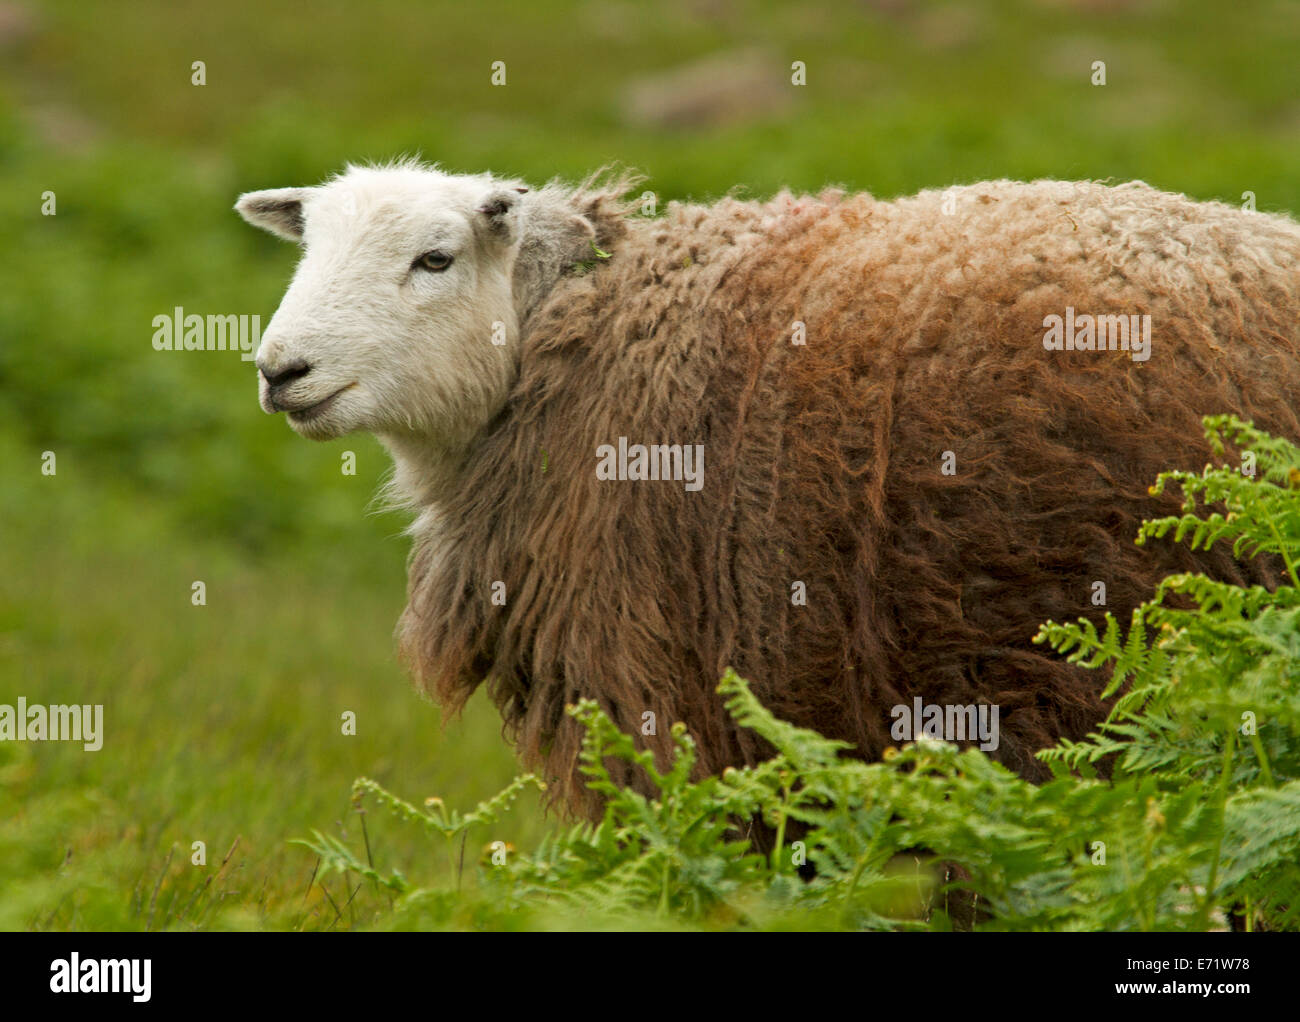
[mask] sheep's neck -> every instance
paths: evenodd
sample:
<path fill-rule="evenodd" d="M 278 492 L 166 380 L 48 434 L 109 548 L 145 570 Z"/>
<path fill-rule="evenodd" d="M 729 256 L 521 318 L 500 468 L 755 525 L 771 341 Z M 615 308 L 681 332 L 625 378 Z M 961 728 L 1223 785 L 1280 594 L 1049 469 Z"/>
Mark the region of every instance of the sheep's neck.
<path fill-rule="evenodd" d="M 394 506 L 422 512 L 442 502 L 453 492 L 464 461 L 464 450 L 458 446 L 454 448 L 439 444 L 427 437 L 412 435 L 390 435 L 379 437 L 394 460 L 394 471 L 392 479 L 386 488 L 388 502 Z"/>

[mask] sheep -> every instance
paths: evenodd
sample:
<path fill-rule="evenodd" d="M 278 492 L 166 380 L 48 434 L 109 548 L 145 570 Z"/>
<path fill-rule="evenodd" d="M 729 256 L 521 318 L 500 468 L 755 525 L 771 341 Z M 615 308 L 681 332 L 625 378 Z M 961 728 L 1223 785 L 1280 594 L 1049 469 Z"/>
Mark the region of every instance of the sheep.
<path fill-rule="evenodd" d="M 1128 614 L 1170 570 L 1204 570 L 1226 580 L 1276 583 L 1276 566 L 1170 544 L 1134 547 L 1138 521 L 1175 510 L 1178 498 L 1147 493 L 1158 471 L 1207 462 L 1199 417 L 1231 410 L 1278 434 L 1300 436 L 1292 398 L 1300 389 L 1300 227 L 1289 219 L 1128 184 L 990 181 L 887 201 L 843 192 L 669 204 L 661 216 L 638 215 L 632 175 L 606 172 L 576 186 L 451 173 L 409 162 L 348 170 L 322 186 L 251 192 L 237 202 L 245 220 L 305 246 L 305 255 L 257 350 L 260 404 L 312 440 L 370 430 L 393 455 L 390 496 L 413 513 L 407 604 L 399 626 L 401 652 L 418 684 L 453 712 L 485 684 L 526 764 L 544 772 L 556 801 L 582 816 L 600 811 L 577 771 L 582 732 L 564 708 L 586 696 L 663 762 L 673 722 L 684 721 L 698 745 L 701 774 L 759 760 L 771 750 L 727 717 L 714 686 L 731 665 L 778 717 L 848 742 L 868 760 L 896 743 L 900 707 L 996 707 L 995 758 L 1034 782 L 1047 776 L 1035 750 L 1085 733 L 1106 715 L 1099 678 L 1030 641 L 1042 621 Z M 697 454 L 698 488 L 683 478 L 687 453 Z"/>

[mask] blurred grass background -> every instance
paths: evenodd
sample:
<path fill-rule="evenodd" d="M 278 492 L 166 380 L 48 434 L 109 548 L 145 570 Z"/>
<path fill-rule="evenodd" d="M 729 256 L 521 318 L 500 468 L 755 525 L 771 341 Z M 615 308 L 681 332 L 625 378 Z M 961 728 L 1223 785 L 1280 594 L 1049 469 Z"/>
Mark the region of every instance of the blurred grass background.
<path fill-rule="evenodd" d="M 104 703 L 106 736 L 100 753 L 61 743 L 0 743 L 0 928 L 335 927 L 372 923 L 384 905 L 365 891 L 340 915 L 312 877 L 313 858 L 287 841 L 316 829 L 357 840 L 348 785 L 362 773 L 413 799 L 435 794 L 460 807 L 497 791 L 516 770 L 493 709 L 480 698 L 444 731 L 438 711 L 415 694 L 395 660 L 392 630 L 404 601 L 404 520 L 368 511 L 387 462 L 370 437 L 310 445 L 256 408 L 254 367 L 230 352 L 154 352 L 152 317 L 172 311 L 271 316 L 293 268 L 296 250 L 242 224 L 229 208 L 242 190 L 316 182 L 345 164 L 417 152 L 454 170 L 575 178 L 611 160 L 638 167 L 662 199 L 841 185 L 886 196 L 994 177 L 1125 178 L 1238 204 L 1249 190 L 1261 209 L 1300 211 L 1300 5 L 1282 0 L 1015 0 L 968 3 L 845 2 L 810 5 L 713 0 L 433 3 L 1 2 L 0 7 L 0 183 L 4 270 L 0 291 L 0 703 Z M 375 858 L 419 877 L 443 867 L 418 834 L 369 820 Z M 481 840 L 532 846 L 547 824 L 534 800 Z M 191 843 L 206 842 L 208 866 L 190 865 Z M 207 583 L 207 606 L 190 605 L 192 581 Z M 806 63 L 807 85 L 790 86 L 792 61 Z M 56 452 L 57 476 L 41 475 L 41 452 Z M 357 736 L 340 734 L 341 713 L 357 713 Z M 340 473 L 342 451 L 358 455 L 356 476 Z M 1106 61 L 1106 85 L 1091 85 L 1093 60 Z M 505 61 L 506 85 L 491 85 L 492 62 Z M 56 193 L 57 216 L 41 215 L 44 192 Z M 206 85 L 191 85 L 192 62 L 205 62 Z"/>

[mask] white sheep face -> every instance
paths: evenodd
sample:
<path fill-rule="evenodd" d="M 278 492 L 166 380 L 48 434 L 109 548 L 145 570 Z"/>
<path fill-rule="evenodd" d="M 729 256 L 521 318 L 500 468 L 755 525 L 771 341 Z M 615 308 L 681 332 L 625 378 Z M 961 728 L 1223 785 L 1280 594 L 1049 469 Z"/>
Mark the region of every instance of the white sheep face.
<path fill-rule="evenodd" d="M 430 440 L 442 446 L 455 444 L 481 428 L 503 404 L 515 371 L 518 325 L 510 281 L 518 247 L 517 202 L 526 188 L 485 175 L 460 176 L 410 164 L 384 168 L 352 168 L 323 186 L 251 192 L 242 196 L 235 207 L 248 222 L 303 245 L 304 253 L 289 288 L 264 333 L 257 354 L 260 405 L 269 413 L 285 412 L 294 431 L 321 441 L 362 429 L 385 437 Z"/>

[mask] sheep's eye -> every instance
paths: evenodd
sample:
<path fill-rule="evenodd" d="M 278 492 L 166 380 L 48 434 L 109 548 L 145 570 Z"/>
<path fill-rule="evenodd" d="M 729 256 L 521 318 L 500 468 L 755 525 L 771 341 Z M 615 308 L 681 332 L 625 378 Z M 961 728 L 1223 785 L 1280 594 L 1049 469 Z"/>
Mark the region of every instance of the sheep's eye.
<path fill-rule="evenodd" d="M 453 257 L 443 252 L 434 250 L 425 253 L 418 257 L 413 264 L 413 269 L 420 269 L 432 272 L 444 272 L 453 262 Z"/>

